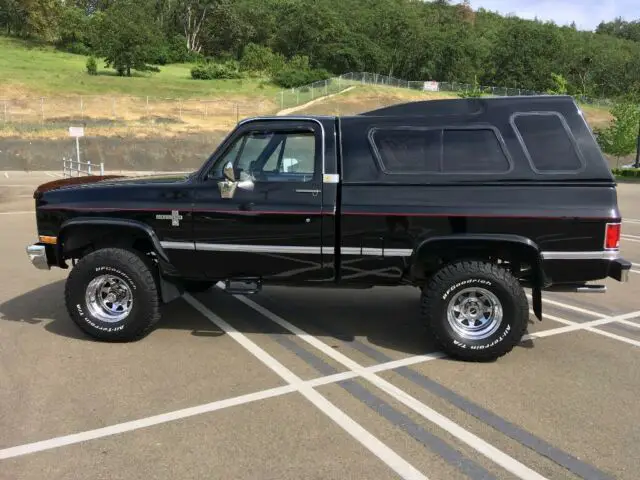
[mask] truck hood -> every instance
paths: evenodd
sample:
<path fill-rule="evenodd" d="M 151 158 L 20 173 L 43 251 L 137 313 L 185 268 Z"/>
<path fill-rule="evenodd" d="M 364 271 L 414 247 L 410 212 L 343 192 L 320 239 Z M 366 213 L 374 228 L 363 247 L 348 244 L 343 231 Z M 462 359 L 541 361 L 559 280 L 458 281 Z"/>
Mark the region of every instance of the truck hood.
<path fill-rule="evenodd" d="M 183 182 L 189 177 L 190 173 L 182 174 L 165 174 L 138 176 L 110 175 L 94 175 L 79 177 L 66 178 L 45 183 L 38 186 L 34 193 L 34 197 L 48 191 L 75 188 L 82 188 L 101 187 L 109 185 L 138 185 L 156 183 L 176 183 Z"/>

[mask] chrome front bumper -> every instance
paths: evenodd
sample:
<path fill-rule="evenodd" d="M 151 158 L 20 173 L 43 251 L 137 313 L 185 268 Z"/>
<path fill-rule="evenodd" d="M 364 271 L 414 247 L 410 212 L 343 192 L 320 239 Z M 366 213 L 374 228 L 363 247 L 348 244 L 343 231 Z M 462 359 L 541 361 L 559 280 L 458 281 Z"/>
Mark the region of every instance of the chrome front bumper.
<path fill-rule="evenodd" d="M 47 257 L 46 248 L 44 245 L 31 245 L 26 248 L 27 255 L 32 264 L 38 269 L 45 270 L 49 270 L 50 268 Z"/>

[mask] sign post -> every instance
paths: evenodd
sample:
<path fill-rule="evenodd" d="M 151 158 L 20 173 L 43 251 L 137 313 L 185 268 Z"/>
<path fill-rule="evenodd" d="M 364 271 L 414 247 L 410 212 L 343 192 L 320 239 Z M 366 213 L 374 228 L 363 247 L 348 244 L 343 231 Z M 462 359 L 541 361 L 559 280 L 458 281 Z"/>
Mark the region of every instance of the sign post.
<path fill-rule="evenodd" d="M 69 133 L 71 137 L 75 138 L 76 146 L 76 150 L 78 166 L 78 170 L 80 170 L 80 155 L 79 142 L 79 138 L 84 136 L 84 127 L 69 127 Z"/>
<path fill-rule="evenodd" d="M 640 168 L 640 121 L 639 124 L 639 128 L 637 141 L 637 145 L 636 158 L 634 166 L 634 168 Z"/>

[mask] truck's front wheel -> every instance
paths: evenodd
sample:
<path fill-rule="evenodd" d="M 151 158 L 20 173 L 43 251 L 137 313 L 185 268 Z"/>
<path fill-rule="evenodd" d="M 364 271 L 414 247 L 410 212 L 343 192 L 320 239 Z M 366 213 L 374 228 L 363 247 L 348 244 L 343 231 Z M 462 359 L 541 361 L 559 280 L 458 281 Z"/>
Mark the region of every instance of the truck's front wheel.
<path fill-rule="evenodd" d="M 159 318 L 159 299 L 155 280 L 149 264 L 138 254 L 128 250 L 116 248 L 104 248 L 91 253 L 82 258 L 72 270 L 67 280 L 65 290 L 65 299 L 68 312 L 73 320 L 81 329 L 94 338 L 105 341 L 132 341 L 146 334 Z"/>
<path fill-rule="evenodd" d="M 527 327 L 529 317 L 528 310 L 528 301 L 520 284 L 508 271 L 494 264 L 477 261 L 465 261 L 448 265 L 434 275 L 422 292 L 422 312 L 429 328 L 444 351 L 451 356 L 465 360 L 478 361 L 494 360 L 510 352 L 521 339 Z"/>

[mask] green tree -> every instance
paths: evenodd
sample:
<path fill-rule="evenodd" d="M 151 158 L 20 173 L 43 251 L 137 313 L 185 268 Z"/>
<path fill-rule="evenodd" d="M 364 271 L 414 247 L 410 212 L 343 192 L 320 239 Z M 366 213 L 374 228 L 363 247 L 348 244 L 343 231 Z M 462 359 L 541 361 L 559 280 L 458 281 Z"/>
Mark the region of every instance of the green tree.
<path fill-rule="evenodd" d="M 120 0 L 105 11 L 96 28 L 97 37 L 93 42 L 97 51 L 104 59 L 106 67 L 113 67 L 122 76 L 131 76 L 131 69 L 146 70 L 150 59 L 157 50 L 160 38 L 154 24 L 150 22 L 147 13 L 150 6 L 150 0 Z"/>
<path fill-rule="evenodd" d="M 25 4 L 20 0 L 0 0 L 0 24 L 6 31 L 7 35 L 21 35 L 25 31 L 28 15 L 28 11 Z"/>
<path fill-rule="evenodd" d="M 629 155 L 635 151 L 640 122 L 640 107 L 635 103 L 626 102 L 616 104 L 611 111 L 614 119 L 611 125 L 605 129 L 595 131 L 598 142 L 604 152 L 618 158 Z"/>
<path fill-rule="evenodd" d="M 90 29 L 90 20 L 85 11 L 80 8 L 71 6 L 64 9 L 61 14 L 59 22 L 59 37 L 60 41 L 63 45 L 67 45 L 75 43 L 81 43 L 86 44 L 90 43 L 89 35 Z"/>
<path fill-rule="evenodd" d="M 551 94 L 560 95 L 566 95 L 568 92 L 568 83 L 564 76 L 556 73 L 552 73 L 551 75 L 554 85 L 554 87 L 547 90 L 547 93 Z"/>
<path fill-rule="evenodd" d="M 180 0 L 176 11 L 187 43 L 187 47 L 190 51 L 198 53 L 202 51 L 204 31 L 205 32 L 208 19 L 214 9 L 219 2 L 215 0 Z"/>
<path fill-rule="evenodd" d="M 483 91 L 480 85 L 477 80 L 477 76 L 476 78 L 475 76 L 473 84 L 471 89 L 463 92 L 461 92 L 457 95 L 461 98 L 473 98 L 482 97 L 484 92 Z"/>
<path fill-rule="evenodd" d="M 62 11 L 62 3 L 57 0 L 22 0 L 27 12 L 26 27 L 29 35 L 35 36 L 48 41 L 52 41 L 56 39 L 58 32 L 58 25 Z"/>

